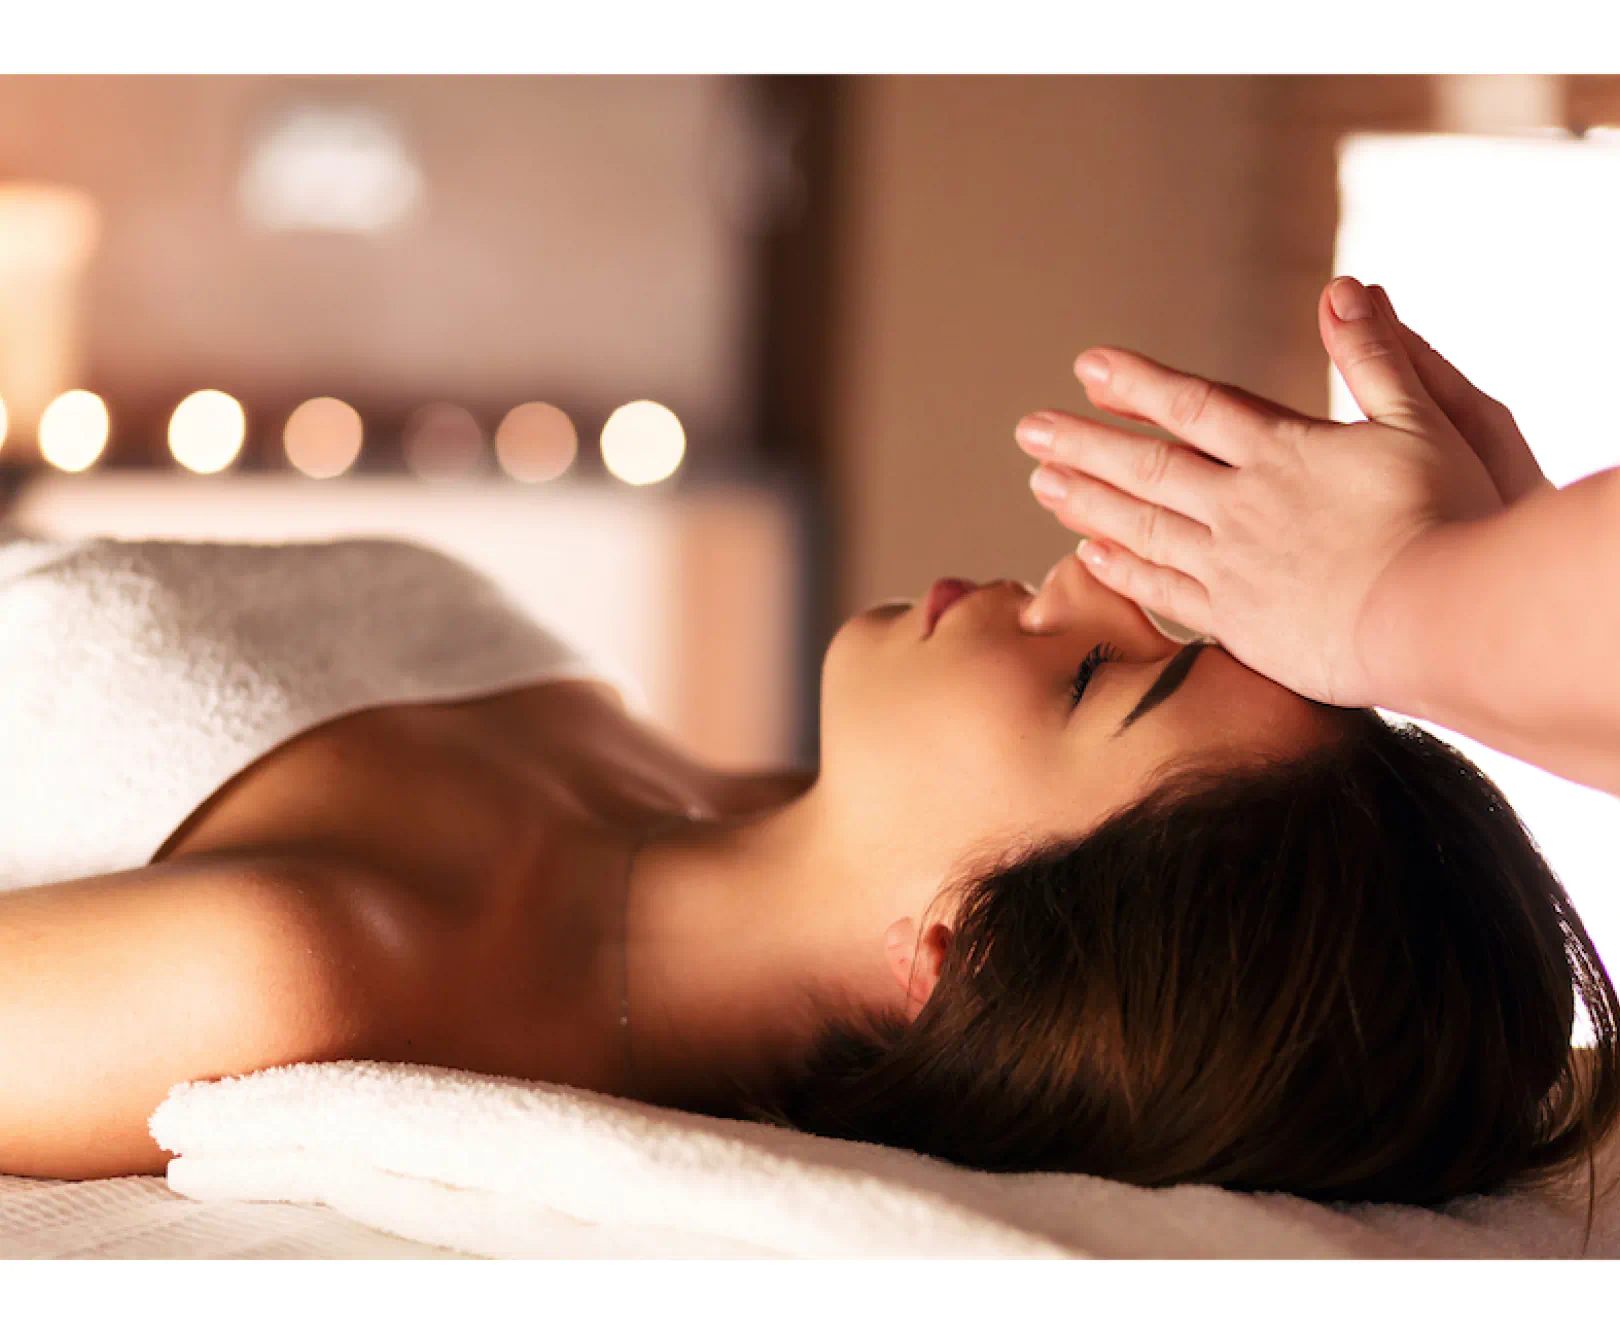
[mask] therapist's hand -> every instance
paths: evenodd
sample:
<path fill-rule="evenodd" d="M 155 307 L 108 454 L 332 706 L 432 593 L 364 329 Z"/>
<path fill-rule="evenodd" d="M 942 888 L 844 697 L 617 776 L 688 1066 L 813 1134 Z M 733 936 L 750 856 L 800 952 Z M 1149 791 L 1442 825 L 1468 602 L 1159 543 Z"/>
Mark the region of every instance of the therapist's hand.
<path fill-rule="evenodd" d="M 1309 698 L 1346 707 L 1380 704 L 1380 645 L 1362 642 L 1369 607 L 1391 593 L 1414 550 L 1443 526 L 1484 518 L 1546 483 L 1512 421 L 1396 320 L 1386 297 L 1339 278 L 1321 296 L 1319 319 L 1324 344 L 1368 421 L 1343 425 L 1312 419 L 1245 392 L 1175 371 L 1124 350 L 1095 349 L 1075 365 L 1093 403 L 1109 413 L 1161 426 L 1178 438 L 1172 443 L 1065 413 L 1038 413 L 1018 424 L 1019 443 L 1043 463 L 1031 485 L 1065 525 L 1092 538 L 1080 551 L 1099 581 L 1165 616 L 1215 636 L 1239 661 Z M 1063 493 L 1041 491 L 1045 479 L 1058 482 Z M 1458 416 L 1470 426 L 1474 445 L 1459 431 Z"/>

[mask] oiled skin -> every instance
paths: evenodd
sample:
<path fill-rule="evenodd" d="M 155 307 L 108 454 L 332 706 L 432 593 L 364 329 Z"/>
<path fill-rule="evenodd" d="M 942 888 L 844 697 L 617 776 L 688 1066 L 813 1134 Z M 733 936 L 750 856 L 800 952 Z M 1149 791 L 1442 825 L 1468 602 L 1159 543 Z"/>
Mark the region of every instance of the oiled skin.
<path fill-rule="evenodd" d="M 391 706 L 345 716 L 291 740 L 226 784 L 176 830 L 148 867 L 0 895 L 0 1172 L 71 1179 L 162 1172 L 169 1156 L 152 1141 L 145 1122 L 173 1085 L 303 1061 L 374 1059 L 442 1065 L 620 1092 L 622 1037 L 610 1020 L 617 998 L 589 988 L 578 941 L 597 922 L 623 836 L 684 810 L 737 815 L 804 789 L 805 775 L 718 773 L 696 764 L 622 709 L 614 692 L 590 682 L 554 682 L 456 704 Z"/>

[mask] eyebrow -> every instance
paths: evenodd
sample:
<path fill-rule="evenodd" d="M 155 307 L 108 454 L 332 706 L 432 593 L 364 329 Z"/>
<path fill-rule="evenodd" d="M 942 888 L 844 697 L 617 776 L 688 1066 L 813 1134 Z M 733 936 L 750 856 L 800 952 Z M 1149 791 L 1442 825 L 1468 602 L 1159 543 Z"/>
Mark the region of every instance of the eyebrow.
<path fill-rule="evenodd" d="M 1142 717 L 1173 695 L 1184 682 L 1200 652 L 1209 645 L 1206 639 L 1189 644 L 1176 653 L 1129 714 L 1122 721 L 1112 736 L 1118 737 Z"/>

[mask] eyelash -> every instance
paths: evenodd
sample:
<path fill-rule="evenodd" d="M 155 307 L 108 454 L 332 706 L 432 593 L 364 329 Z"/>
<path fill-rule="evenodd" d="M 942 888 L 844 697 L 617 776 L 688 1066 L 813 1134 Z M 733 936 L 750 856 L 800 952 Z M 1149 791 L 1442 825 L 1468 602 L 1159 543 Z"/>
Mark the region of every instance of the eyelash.
<path fill-rule="evenodd" d="M 1079 704 L 1095 670 L 1103 661 L 1116 661 L 1122 656 L 1119 649 L 1111 643 L 1105 642 L 1097 645 L 1088 653 L 1076 672 L 1070 687 L 1071 709 Z"/>

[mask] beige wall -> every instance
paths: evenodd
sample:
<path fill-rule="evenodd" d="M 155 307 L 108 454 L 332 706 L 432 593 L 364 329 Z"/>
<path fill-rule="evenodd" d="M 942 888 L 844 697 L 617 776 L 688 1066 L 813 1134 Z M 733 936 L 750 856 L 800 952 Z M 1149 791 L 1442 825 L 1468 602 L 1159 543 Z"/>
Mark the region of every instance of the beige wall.
<path fill-rule="evenodd" d="M 338 393 L 365 407 L 408 410 L 427 397 L 450 397 L 488 415 L 538 396 L 590 417 L 630 398 L 654 397 L 678 411 L 700 449 L 748 435 L 754 408 L 749 356 L 755 298 L 752 241 L 727 208 L 727 175 L 747 166 L 747 122 L 736 79 L 719 77 L 570 77 L 0 76 L 0 181 L 42 179 L 87 189 L 102 210 L 102 239 L 88 278 L 84 375 L 123 414 L 168 413 L 177 395 L 211 385 L 269 411 L 315 393 Z M 277 110 L 299 101 L 373 106 L 392 116 L 425 177 L 420 208 L 396 229 L 371 236 L 259 231 L 244 221 L 236 190 L 256 129 Z"/>
<path fill-rule="evenodd" d="M 1089 343 L 1120 343 L 1207 375 L 1237 381 L 1308 410 L 1326 410 L 1327 363 L 1316 341 L 1315 296 L 1330 274 L 1335 216 L 1334 143 L 1351 128 L 1421 128 L 1429 112 L 1428 80 L 1412 78 L 1104 77 L 1043 78 L 895 77 L 851 80 L 842 137 L 847 166 L 839 187 L 831 440 L 833 484 L 844 527 L 838 602 L 843 615 L 884 597 L 917 594 L 937 575 L 1038 577 L 1069 545 L 1064 533 L 1035 507 L 1026 488 L 1030 466 L 1011 440 L 1021 414 L 1042 407 L 1086 410 L 1070 366 Z"/>

